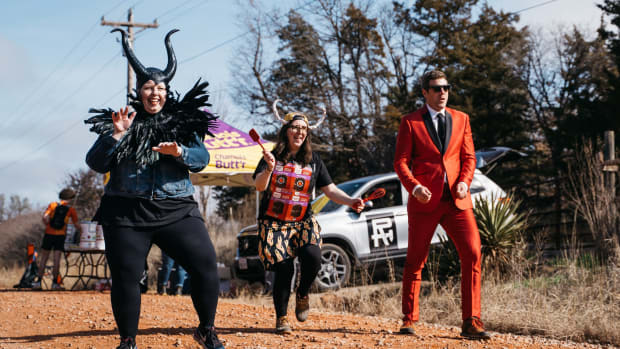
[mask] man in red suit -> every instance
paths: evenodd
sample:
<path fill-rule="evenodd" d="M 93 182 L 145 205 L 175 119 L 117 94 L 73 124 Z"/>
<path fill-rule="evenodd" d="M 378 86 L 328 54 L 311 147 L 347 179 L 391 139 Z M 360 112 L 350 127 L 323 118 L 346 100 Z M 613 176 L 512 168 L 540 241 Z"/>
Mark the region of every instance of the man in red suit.
<path fill-rule="evenodd" d="M 403 185 L 410 194 L 408 202 L 408 221 L 409 225 L 407 257 L 403 274 L 402 298 L 403 324 L 399 332 L 406 334 L 414 334 L 414 323 L 419 320 L 419 298 L 422 270 L 427 258 L 431 239 L 438 224 L 442 225 L 455 245 L 461 261 L 461 288 L 463 325 L 461 335 L 469 338 L 488 339 L 489 335 L 485 330 L 480 319 L 481 255 L 480 239 L 474 215 L 469 188 L 473 178 L 476 165 L 475 154 L 468 114 L 446 107 L 450 88 L 445 74 L 440 71 L 429 71 L 422 78 L 422 92 L 427 104 L 420 109 L 403 117 L 397 139 L 394 167 Z"/>

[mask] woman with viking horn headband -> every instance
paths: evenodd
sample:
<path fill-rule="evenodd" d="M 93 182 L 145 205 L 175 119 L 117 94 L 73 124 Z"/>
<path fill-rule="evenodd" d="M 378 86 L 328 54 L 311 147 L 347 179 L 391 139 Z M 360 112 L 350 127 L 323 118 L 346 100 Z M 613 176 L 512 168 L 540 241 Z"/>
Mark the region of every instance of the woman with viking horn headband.
<path fill-rule="evenodd" d="M 136 96 L 130 95 L 133 112 L 126 107 L 117 112 L 110 109 L 90 109 L 97 114 L 85 121 L 100 136 L 86 155 L 86 162 L 94 170 L 101 173 L 110 172 L 110 177 L 94 220 L 103 226 L 107 258 L 112 277 L 111 304 L 121 338 L 119 349 L 134 349 L 140 311 L 140 279 L 150 247 L 154 243 L 181 265 L 191 276 L 192 301 L 201 322 L 193 335 L 203 348 L 224 348 L 216 334 L 214 324 L 219 288 L 215 251 L 193 196 L 194 190 L 187 171 L 198 172 L 209 163 L 209 154 L 201 142 L 213 124 L 215 116 L 201 110 L 208 105 L 207 84 L 199 82 L 181 99 L 171 92 L 168 85 L 176 70 L 176 59 L 170 43 L 170 36 L 178 30 L 169 31 L 165 39 L 168 56 L 167 69 L 146 68 L 139 62 L 128 43 L 127 34 L 119 29 L 114 29 L 122 34 L 123 49 L 137 76 Z"/>
<path fill-rule="evenodd" d="M 290 286 L 294 270 L 293 259 L 298 256 L 301 264 L 301 273 L 299 286 L 297 290 L 295 314 L 298 321 L 302 322 L 307 319 L 309 311 L 309 290 L 320 269 L 321 263 L 320 247 L 321 243 L 320 228 L 310 208 L 311 194 L 316 186 L 321 189 L 328 198 L 340 204 L 348 205 L 359 213 L 363 207 L 362 199 L 353 199 L 334 185 L 325 165 L 317 153 L 313 152 L 309 130 L 318 126 L 325 116 L 316 124 L 311 126 L 306 116 L 297 112 L 287 114 L 283 120 L 278 116 L 276 99 L 273 105 L 274 114 L 283 124 L 278 135 L 278 140 L 273 152 L 264 151 L 254 175 L 256 190 L 264 192 L 260 203 L 258 220 L 259 232 L 259 255 L 266 269 L 275 272 L 273 291 L 273 298 L 276 314 L 276 332 L 289 335 L 292 330 L 287 318 L 287 308 L 290 295 Z"/>

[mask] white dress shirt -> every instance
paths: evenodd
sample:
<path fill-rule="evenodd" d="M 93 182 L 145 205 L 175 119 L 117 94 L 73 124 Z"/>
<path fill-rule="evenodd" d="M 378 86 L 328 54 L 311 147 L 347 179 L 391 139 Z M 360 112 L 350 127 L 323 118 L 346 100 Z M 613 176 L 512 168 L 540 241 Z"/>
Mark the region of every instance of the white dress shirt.
<path fill-rule="evenodd" d="M 428 105 L 426 105 L 432 120 L 434 126 L 437 133 L 438 135 L 438 114 L 442 114 L 445 118 L 445 108 L 441 110 L 437 111 L 432 108 L 427 104 Z"/>

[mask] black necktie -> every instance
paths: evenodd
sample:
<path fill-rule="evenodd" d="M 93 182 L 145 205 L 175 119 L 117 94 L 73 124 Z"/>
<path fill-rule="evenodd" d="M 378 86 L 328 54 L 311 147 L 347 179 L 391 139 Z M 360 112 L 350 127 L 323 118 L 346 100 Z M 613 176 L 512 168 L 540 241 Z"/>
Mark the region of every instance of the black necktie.
<path fill-rule="evenodd" d="M 437 132 L 440 142 L 442 149 L 442 151 L 445 146 L 445 122 L 444 115 L 442 114 L 437 114 Z"/>

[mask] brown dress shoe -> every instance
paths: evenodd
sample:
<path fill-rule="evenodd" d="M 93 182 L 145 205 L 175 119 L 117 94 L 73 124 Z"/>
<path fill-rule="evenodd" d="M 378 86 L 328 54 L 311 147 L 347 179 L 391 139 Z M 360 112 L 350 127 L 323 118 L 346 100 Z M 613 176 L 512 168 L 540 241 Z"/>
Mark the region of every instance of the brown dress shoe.
<path fill-rule="evenodd" d="M 491 338 L 490 334 L 484 330 L 484 326 L 481 320 L 477 317 L 472 317 L 467 319 L 463 321 L 461 336 L 472 339 L 484 339 L 486 340 Z"/>
<path fill-rule="evenodd" d="M 309 305 L 309 296 L 307 295 L 304 297 L 300 297 L 298 294 L 296 297 L 296 306 L 295 311 L 296 317 L 298 321 L 303 322 L 307 320 L 310 306 Z"/>
<path fill-rule="evenodd" d="M 293 333 L 288 321 L 286 314 L 285 316 L 277 317 L 276 324 L 276 333 L 288 335 Z"/>
<path fill-rule="evenodd" d="M 403 320 L 403 323 L 401 327 L 399 332 L 400 334 L 413 335 L 415 334 L 414 325 L 414 321 L 408 320 Z"/>

